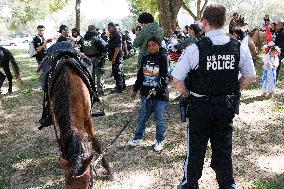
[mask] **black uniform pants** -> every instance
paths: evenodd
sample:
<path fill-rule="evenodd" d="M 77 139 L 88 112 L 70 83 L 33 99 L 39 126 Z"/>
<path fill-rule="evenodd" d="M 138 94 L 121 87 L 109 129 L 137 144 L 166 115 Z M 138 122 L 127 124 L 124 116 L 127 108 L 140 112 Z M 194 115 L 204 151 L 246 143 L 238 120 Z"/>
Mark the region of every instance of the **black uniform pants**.
<path fill-rule="evenodd" d="M 210 140 L 212 151 L 212 155 L 211 166 L 216 173 L 216 177 L 219 184 L 220 189 L 225 188 L 234 183 L 232 163 L 232 130 L 234 114 L 234 110 L 230 108 L 227 108 L 226 104 L 222 98 L 220 99 L 199 98 L 191 96 L 190 95 L 189 116 L 187 155 L 185 161 L 184 169 L 185 173 L 183 183 L 183 188 L 192 189 L 198 189 L 198 181 L 202 174 L 204 159 L 207 147 L 208 140 Z"/>
<path fill-rule="evenodd" d="M 123 90 L 125 87 L 125 80 L 124 71 L 123 58 L 119 58 L 121 59 L 116 60 L 115 64 L 112 64 L 112 73 L 114 78 L 116 82 L 116 88 L 119 90 Z"/>

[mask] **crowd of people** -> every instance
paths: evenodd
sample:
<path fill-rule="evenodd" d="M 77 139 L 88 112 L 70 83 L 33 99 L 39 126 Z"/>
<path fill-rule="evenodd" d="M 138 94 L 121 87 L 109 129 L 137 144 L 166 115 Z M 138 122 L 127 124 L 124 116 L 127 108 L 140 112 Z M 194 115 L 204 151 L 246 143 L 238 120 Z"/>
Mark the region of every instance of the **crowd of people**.
<path fill-rule="evenodd" d="M 267 98 L 271 98 L 276 91 L 276 86 L 279 73 L 281 66 L 281 62 L 284 57 L 284 22 L 279 22 L 277 23 L 272 21 L 272 20 L 267 13 L 261 21 L 260 25 L 258 29 L 264 33 L 265 33 L 267 44 L 265 47 L 265 55 L 262 60 L 263 65 L 262 86 L 262 96 Z M 237 14 L 239 13 L 234 13 L 230 22 L 229 29 L 231 37 L 244 43 L 248 44 L 249 37 L 244 29 L 241 27 L 245 25 L 244 20 Z"/>
<path fill-rule="evenodd" d="M 169 95 L 168 84 L 172 80 L 173 84 L 182 97 L 188 99 L 190 105 L 188 108 L 187 153 L 184 165 L 184 176 L 180 185 L 179 189 L 198 189 L 198 181 L 201 177 L 208 140 L 211 142 L 212 154 L 211 166 L 215 172 L 220 189 L 237 189 L 233 176 L 232 157 L 232 134 L 233 117 L 237 114 L 240 101 L 240 91 L 256 80 L 256 73 L 250 51 L 246 43 L 241 43 L 246 35 L 238 26 L 239 16 L 235 13 L 230 24 L 230 36 L 225 32 L 224 27 L 226 19 L 226 8 L 219 4 L 211 4 L 206 7 L 200 22 L 185 26 L 182 32 L 178 27 L 171 37 L 165 40 L 163 30 L 154 19 L 150 13 L 142 13 L 138 18 L 139 27 L 132 31 L 137 35 L 133 42 L 133 46 L 139 49 L 137 68 L 137 78 L 130 95 L 134 100 L 140 91 L 141 105 L 133 138 L 128 141 L 128 145 L 136 147 L 142 144 L 146 125 L 151 113 L 155 114 L 156 128 L 156 141 L 153 149 L 158 152 L 163 149 L 167 128 L 165 119 L 169 102 Z M 120 94 L 126 89 L 124 70 L 124 60 L 129 56 L 130 37 L 127 31 L 123 36 L 116 24 L 110 22 L 107 26 L 108 32 L 104 31 L 99 35 L 97 28 L 93 25 L 89 25 L 86 33 L 83 37 L 76 28 L 72 29 L 72 38 L 66 25 L 60 25 L 59 30 L 60 36 L 56 42 L 68 41 L 82 53 L 90 59 L 93 65 L 93 79 L 96 84 L 98 96 L 104 96 L 104 65 L 107 57 L 112 65 L 112 75 L 115 81 L 115 88 L 111 91 Z M 268 26 L 275 36 L 274 44 L 270 46 L 263 60 L 264 64 L 263 68 L 262 95 L 270 98 L 275 93 L 277 76 L 276 69 L 280 69 L 281 61 L 284 56 L 284 33 L 283 28 L 274 28 L 267 15 L 263 19 L 265 32 Z M 39 25 L 37 29 L 38 33 L 34 39 L 34 46 L 37 52 L 35 56 L 38 64 L 43 73 L 48 73 L 48 69 L 44 65 L 46 54 L 46 46 L 52 40 L 43 38 L 45 26 Z M 50 115 L 48 99 L 44 98 L 43 114 L 40 120 L 41 125 L 48 126 L 53 123 Z"/>

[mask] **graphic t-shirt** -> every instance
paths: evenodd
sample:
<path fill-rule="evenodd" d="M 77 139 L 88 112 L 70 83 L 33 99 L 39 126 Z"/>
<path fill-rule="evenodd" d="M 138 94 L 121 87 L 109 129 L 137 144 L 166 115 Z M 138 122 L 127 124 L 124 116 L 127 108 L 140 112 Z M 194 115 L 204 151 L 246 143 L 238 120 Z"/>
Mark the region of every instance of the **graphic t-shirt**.
<path fill-rule="evenodd" d="M 153 98 L 153 99 L 162 100 L 168 100 L 169 98 L 168 89 L 167 84 L 168 86 L 168 58 L 166 54 L 159 53 L 157 54 L 149 54 L 143 57 L 140 68 L 137 75 L 137 79 L 135 83 L 133 91 L 137 92 L 139 89 L 142 96 L 148 96 L 150 90 L 155 89 L 157 93 Z"/>

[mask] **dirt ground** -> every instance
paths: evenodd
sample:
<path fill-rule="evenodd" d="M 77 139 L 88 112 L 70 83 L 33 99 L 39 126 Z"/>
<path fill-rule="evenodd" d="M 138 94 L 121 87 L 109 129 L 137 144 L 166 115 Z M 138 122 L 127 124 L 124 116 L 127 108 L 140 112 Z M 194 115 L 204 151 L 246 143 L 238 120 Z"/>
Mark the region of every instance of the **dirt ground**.
<path fill-rule="evenodd" d="M 142 147 L 132 148 L 126 145 L 127 141 L 132 138 L 138 112 L 131 112 L 138 101 L 132 101 L 129 96 L 136 76 L 135 69 L 136 60 L 129 60 L 126 64 L 127 90 L 120 94 L 114 94 L 108 93 L 113 86 L 113 81 L 110 77 L 110 66 L 107 62 L 106 77 L 106 95 L 103 99 L 107 115 L 103 117 L 96 118 L 94 125 L 98 137 L 105 147 L 130 118 L 132 122 L 130 126 L 118 139 L 108 152 L 108 156 L 114 173 L 113 181 L 97 180 L 95 188 L 108 189 L 174 189 L 179 183 L 183 175 L 183 162 L 186 151 L 185 145 L 187 124 L 179 121 L 178 102 L 174 100 L 178 95 L 171 86 L 170 103 L 167 118 L 168 131 L 164 150 L 160 153 L 155 152 L 153 148 L 155 133 L 155 123 L 152 118 L 148 125 Z M 0 101 L 0 189 L 55 189 L 63 188 L 64 177 L 59 167 L 58 154 L 58 148 L 53 127 L 46 128 L 40 131 L 37 129 L 42 107 L 42 96 L 38 76 L 36 72 L 37 66 L 34 60 L 28 58 L 24 51 L 14 51 L 13 52 L 20 67 L 24 83 L 21 87 L 15 83 L 13 94 L 9 95 L 1 94 Z M 254 188 L 261 189 L 284 189 L 284 119 L 283 68 L 282 77 L 278 84 L 279 89 L 274 97 L 268 100 L 258 97 L 261 93 L 256 85 L 247 90 L 243 90 L 240 109 L 240 114 L 236 116 L 234 121 L 233 152 L 233 164 L 236 181 L 240 189 L 250 189 Z M 210 167 L 210 156 L 211 152 L 209 143 L 204 165 L 203 175 L 200 181 L 200 189 L 218 189 L 215 179 L 215 173 Z M 102 172 L 102 166 L 98 165 L 98 173 Z M 7 90 L 7 82 L 2 90 Z M 261 76 L 260 70 L 257 76 Z"/>

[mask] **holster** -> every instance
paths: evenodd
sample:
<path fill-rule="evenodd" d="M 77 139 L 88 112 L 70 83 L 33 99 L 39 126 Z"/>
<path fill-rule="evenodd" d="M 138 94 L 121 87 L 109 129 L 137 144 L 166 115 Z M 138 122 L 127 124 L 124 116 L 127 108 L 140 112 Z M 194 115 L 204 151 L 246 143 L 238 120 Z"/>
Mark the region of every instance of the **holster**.
<path fill-rule="evenodd" d="M 240 95 L 226 95 L 225 100 L 225 101 L 227 108 L 232 109 L 233 109 L 235 114 L 239 114 L 240 97 Z"/>

